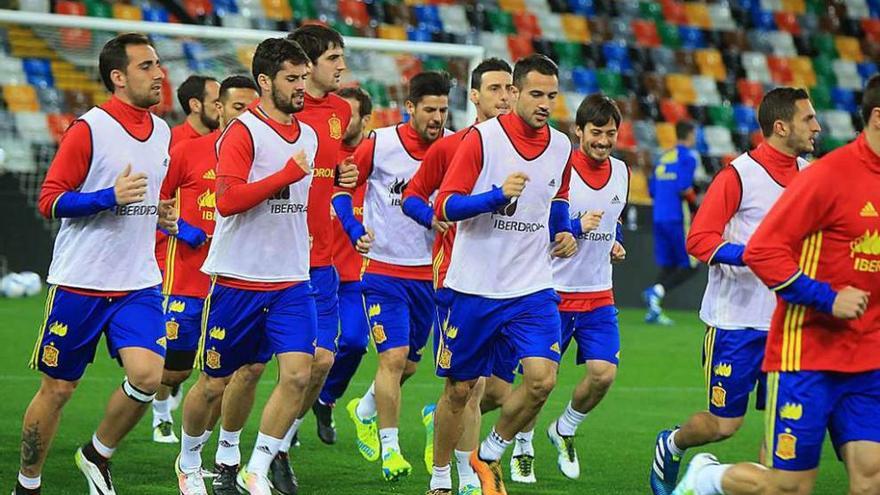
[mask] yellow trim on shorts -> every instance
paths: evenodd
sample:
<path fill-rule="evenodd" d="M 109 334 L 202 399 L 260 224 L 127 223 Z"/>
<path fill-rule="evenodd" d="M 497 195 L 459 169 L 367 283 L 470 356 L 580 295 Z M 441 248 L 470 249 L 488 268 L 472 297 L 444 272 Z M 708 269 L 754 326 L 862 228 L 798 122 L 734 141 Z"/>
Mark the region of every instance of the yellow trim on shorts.
<path fill-rule="evenodd" d="M 776 418 L 777 405 L 779 381 L 779 372 L 767 372 L 767 396 L 765 414 L 765 436 L 764 440 L 765 456 L 765 465 L 769 468 L 773 468 L 773 458 L 775 454 L 774 443 L 774 437 Z"/>
<path fill-rule="evenodd" d="M 706 387 L 706 391 L 707 409 L 709 409 L 711 402 L 711 383 L 712 363 L 714 351 L 714 345 L 717 331 L 716 327 L 709 326 L 706 331 L 704 338 L 704 354 L 705 358 L 703 363 L 704 379 Z"/>
<path fill-rule="evenodd" d="M 208 317 L 210 312 L 210 304 L 217 277 L 216 275 L 212 275 L 210 288 L 204 302 L 202 311 L 201 328 L 201 333 L 197 349 L 196 358 L 194 362 L 193 368 L 202 371 L 204 368 L 204 355 L 208 331 L 207 328 Z"/>
<path fill-rule="evenodd" d="M 29 362 L 29 368 L 34 369 L 38 369 L 38 360 L 40 349 L 40 345 L 44 337 L 49 317 L 53 308 L 57 286 L 53 285 L 49 287 L 46 303 L 44 309 L 44 317 L 39 329 L 37 338 Z"/>

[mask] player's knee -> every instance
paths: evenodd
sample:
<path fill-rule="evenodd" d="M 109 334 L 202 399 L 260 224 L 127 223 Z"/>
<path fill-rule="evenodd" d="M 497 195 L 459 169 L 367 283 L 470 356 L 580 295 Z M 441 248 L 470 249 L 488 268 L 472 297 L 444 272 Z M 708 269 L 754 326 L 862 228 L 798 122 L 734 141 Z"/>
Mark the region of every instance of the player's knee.
<path fill-rule="evenodd" d="M 404 347 L 387 350 L 379 355 L 379 368 L 383 370 L 401 374 L 404 372 L 407 366 L 407 360 L 408 348 Z"/>
<path fill-rule="evenodd" d="M 320 352 L 315 354 L 314 360 L 312 364 L 312 374 L 317 375 L 326 376 L 332 367 L 335 359 L 333 354 L 329 352 Z"/>
<path fill-rule="evenodd" d="M 610 388 L 614 382 L 616 377 L 616 367 L 611 365 L 597 369 L 591 372 L 589 377 L 591 388 L 594 388 L 599 395 L 604 395 Z"/>
<path fill-rule="evenodd" d="M 234 377 L 236 380 L 240 380 L 244 383 L 249 385 L 258 383 L 265 369 L 265 363 L 256 363 L 243 366 L 238 370 L 237 370 Z"/>
<path fill-rule="evenodd" d="M 457 381 L 447 380 L 445 391 L 446 396 L 449 401 L 456 409 L 463 408 L 468 402 L 475 384 L 476 380 Z"/>
<path fill-rule="evenodd" d="M 164 370 L 162 377 L 162 384 L 169 387 L 174 387 L 181 384 L 189 378 L 192 374 L 192 370 L 184 370 L 178 371 Z"/>
<path fill-rule="evenodd" d="M 283 387 L 289 390 L 300 391 L 308 387 L 311 379 L 311 367 L 305 367 L 307 368 L 285 369 L 279 371 L 279 375 L 278 386 Z"/>
<path fill-rule="evenodd" d="M 202 374 L 199 379 L 199 381 L 194 388 L 200 392 L 206 401 L 210 403 L 221 398 L 225 390 L 229 380 L 225 378 L 217 378 Z"/>
<path fill-rule="evenodd" d="M 556 374 L 550 374 L 549 375 L 537 377 L 532 377 L 524 382 L 523 386 L 527 386 L 526 391 L 535 403 L 544 403 L 547 399 L 554 388 L 556 383 Z"/>
<path fill-rule="evenodd" d="M 127 370 L 126 378 L 130 385 L 146 394 L 155 394 L 162 382 L 163 374 L 163 370 L 159 369 L 149 369 L 145 368 L 137 370 Z"/>
<path fill-rule="evenodd" d="M 61 380 L 44 377 L 40 388 L 39 393 L 43 398 L 50 402 L 52 406 L 59 409 L 65 405 L 71 398 L 77 386 L 78 382 L 72 381 Z"/>
<path fill-rule="evenodd" d="M 880 494 L 880 463 L 872 463 L 875 464 L 868 469 L 861 468 L 858 473 L 853 473 L 850 477 L 849 495 L 876 495 Z"/>
<path fill-rule="evenodd" d="M 723 441 L 735 435 L 742 425 L 744 420 L 741 418 L 719 418 L 716 420 L 715 431 L 715 441 Z"/>

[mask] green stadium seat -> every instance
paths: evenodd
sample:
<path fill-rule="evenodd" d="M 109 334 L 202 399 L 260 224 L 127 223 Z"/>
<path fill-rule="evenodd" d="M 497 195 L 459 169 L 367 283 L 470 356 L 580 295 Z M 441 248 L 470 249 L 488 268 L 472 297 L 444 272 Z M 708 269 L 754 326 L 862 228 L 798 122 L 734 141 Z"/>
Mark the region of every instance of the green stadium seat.
<path fill-rule="evenodd" d="M 715 105 L 708 107 L 709 118 L 713 125 L 725 127 L 731 130 L 735 129 L 733 110 L 731 106 L 727 104 L 723 104 L 721 105 Z"/>
<path fill-rule="evenodd" d="M 678 26 L 665 22 L 657 22 L 658 31 L 663 45 L 670 48 L 676 49 L 681 47 L 681 41 Z"/>
<path fill-rule="evenodd" d="M 112 10 L 109 4 L 108 4 L 102 0 L 85 0 L 86 10 L 89 16 L 95 17 L 108 18 L 112 18 Z"/>
<path fill-rule="evenodd" d="M 597 78 L 600 89 L 604 94 L 613 98 L 622 97 L 626 96 L 627 92 L 624 86 L 622 77 L 620 73 L 604 69 L 597 70 Z"/>
<path fill-rule="evenodd" d="M 487 10 L 487 16 L 490 26 L 494 32 L 506 34 L 514 34 L 516 31 L 513 21 L 512 15 L 508 12 L 500 10 Z"/>

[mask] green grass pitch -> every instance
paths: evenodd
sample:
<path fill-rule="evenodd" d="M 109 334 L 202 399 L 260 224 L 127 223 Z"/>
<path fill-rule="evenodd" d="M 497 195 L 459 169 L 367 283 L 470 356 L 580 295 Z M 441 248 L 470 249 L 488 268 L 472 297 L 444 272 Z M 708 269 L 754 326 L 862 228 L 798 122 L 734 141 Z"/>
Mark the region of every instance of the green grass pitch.
<path fill-rule="evenodd" d="M 659 430 L 685 420 L 689 414 L 705 406 L 700 360 L 703 329 L 694 313 L 669 313 L 678 323 L 670 329 L 644 325 L 639 309 L 621 311 L 622 365 L 618 378 L 604 402 L 592 412 L 580 429 L 577 440 L 582 472 L 580 480 L 566 480 L 557 469 L 555 455 L 543 431 L 566 404 L 574 384 L 582 377 L 583 370 L 574 366 L 572 355 L 565 358 L 557 385 L 539 420 L 535 436 L 537 485 L 507 484 L 509 494 L 649 495 L 648 479 L 655 435 Z M 400 436 L 403 453 L 414 466 L 414 476 L 393 485 L 382 481 L 379 463 L 366 463 L 356 451 L 353 428 L 341 406 L 335 413 L 340 442 L 330 447 L 320 443 L 316 436 L 314 418 L 310 413 L 300 433 L 302 446 L 291 451 L 302 494 L 424 494 L 428 479 L 423 463 L 424 430 L 419 420 L 420 407 L 437 399 L 442 383 L 433 376 L 429 361 L 404 388 Z M 0 299 L 0 491 L 7 493 L 13 486 L 18 466 L 21 417 L 39 383 L 39 375 L 25 368 L 43 312 L 42 297 L 16 300 Z M 75 395 L 67 407 L 42 477 L 45 495 L 88 493 L 85 483 L 73 462 L 73 452 L 93 433 L 107 397 L 122 380 L 121 370 L 107 357 L 102 345 L 95 363 L 88 370 Z M 173 463 L 179 446 L 152 444 L 148 415 L 123 443 L 114 457 L 114 478 L 119 494 L 142 495 L 177 494 Z M 734 439 L 708 448 L 724 462 L 756 459 L 761 440 L 763 415 L 751 412 L 744 428 Z M 827 443 L 815 494 L 836 494 L 845 492 L 845 472 Z M 366 390 L 375 369 L 375 352 L 371 350 L 340 405 Z M 249 457 L 259 415 L 256 411 L 243 434 L 243 458 Z M 269 370 L 259 389 L 257 407 L 261 407 L 272 387 L 273 372 Z M 203 454 L 207 466 L 212 465 L 216 434 Z M 489 428 L 496 415 L 486 416 L 483 428 Z M 174 416 L 179 425 L 179 409 Z"/>

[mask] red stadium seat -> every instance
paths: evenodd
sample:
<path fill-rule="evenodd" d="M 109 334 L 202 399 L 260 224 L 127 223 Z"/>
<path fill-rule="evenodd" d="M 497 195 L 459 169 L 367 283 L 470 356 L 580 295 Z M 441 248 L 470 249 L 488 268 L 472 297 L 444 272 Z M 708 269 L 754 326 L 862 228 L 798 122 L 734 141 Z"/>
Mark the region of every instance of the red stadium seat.
<path fill-rule="evenodd" d="M 871 18 L 873 19 L 862 19 L 862 27 L 865 33 L 866 37 L 874 43 L 880 43 L 880 19 Z"/>
<path fill-rule="evenodd" d="M 47 117 L 47 121 L 50 132 L 55 142 L 60 142 L 61 138 L 66 130 L 76 118 L 73 114 L 49 114 Z"/>
<path fill-rule="evenodd" d="M 365 3 L 357 0 L 339 0 L 338 5 L 339 14 L 343 21 L 350 23 L 358 27 L 364 27 L 370 24 L 370 17 Z"/>
<path fill-rule="evenodd" d="M 624 120 L 619 126 L 617 140 L 617 147 L 624 150 L 632 150 L 637 148 L 638 144 L 634 134 L 631 120 Z"/>
<path fill-rule="evenodd" d="M 660 111 L 665 121 L 674 124 L 682 120 L 690 119 L 690 116 L 688 112 L 687 107 L 683 104 L 670 99 L 661 100 L 660 107 Z"/>
<path fill-rule="evenodd" d="M 653 21 L 637 19 L 632 21 L 632 29 L 637 43 L 644 46 L 651 47 L 657 47 L 661 45 L 661 40 L 658 33 L 656 25 Z"/>
<path fill-rule="evenodd" d="M 213 12 L 212 0 L 184 0 L 183 5 L 189 15 L 195 18 L 206 16 Z"/>
<path fill-rule="evenodd" d="M 790 84 L 793 79 L 793 73 L 788 59 L 783 57 L 769 56 L 767 59 L 768 67 L 774 82 L 779 84 L 786 85 Z"/>
<path fill-rule="evenodd" d="M 537 17 L 531 12 L 524 11 L 522 12 L 513 13 L 513 22 L 516 28 L 518 36 L 541 37 L 542 33 Z"/>
<path fill-rule="evenodd" d="M 752 81 L 744 79 L 737 80 L 737 91 L 739 94 L 740 102 L 748 106 L 757 107 L 763 97 L 764 90 L 762 84 L 757 81 Z"/>
<path fill-rule="evenodd" d="M 516 60 L 534 53 L 534 49 L 531 36 L 524 35 L 508 36 L 508 49 L 511 56 L 511 60 Z"/>
<path fill-rule="evenodd" d="M 801 31 L 799 21 L 796 14 L 789 12 L 776 12 L 774 15 L 777 26 L 779 30 L 791 33 L 793 35 L 799 35 Z"/>
<path fill-rule="evenodd" d="M 663 14 L 665 19 L 668 23 L 679 25 L 686 25 L 688 21 L 686 9 L 683 3 L 673 0 L 663 0 L 662 3 Z"/>
<path fill-rule="evenodd" d="M 59 0 L 56 4 L 55 9 L 55 13 L 60 14 L 84 16 L 87 15 L 86 7 L 84 3 L 75 1 L 65 0 Z"/>

